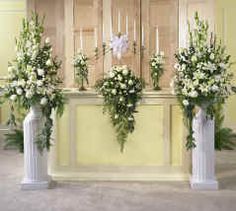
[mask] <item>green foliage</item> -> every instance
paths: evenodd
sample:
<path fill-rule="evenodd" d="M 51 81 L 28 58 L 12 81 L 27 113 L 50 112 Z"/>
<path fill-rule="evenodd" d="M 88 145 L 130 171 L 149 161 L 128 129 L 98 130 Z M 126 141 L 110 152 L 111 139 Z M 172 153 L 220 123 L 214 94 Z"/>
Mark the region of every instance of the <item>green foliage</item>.
<path fill-rule="evenodd" d="M 227 150 L 232 150 L 235 148 L 236 144 L 236 132 L 235 134 L 231 128 L 229 128 L 223 127 L 224 117 L 223 110 L 223 106 L 222 104 L 218 104 L 216 105 L 215 114 L 215 149 L 218 150 L 226 149 Z"/>
<path fill-rule="evenodd" d="M 135 127 L 135 120 L 134 115 L 137 111 L 136 109 L 138 101 L 140 101 L 142 94 L 143 82 L 138 78 L 137 78 L 127 66 L 113 66 L 110 72 L 109 76 L 97 82 L 96 87 L 98 91 L 104 98 L 104 112 L 108 112 L 110 116 L 113 125 L 116 131 L 117 135 L 117 140 L 120 145 L 121 153 L 124 149 L 124 145 L 127 140 L 128 134 L 133 132 Z"/>
<path fill-rule="evenodd" d="M 154 89 L 153 87 L 154 90 L 159 90 L 161 89 L 159 85 L 159 82 L 160 78 L 162 75 L 164 71 L 164 66 L 163 68 L 164 62 L 164 53 L 162 52 L 159 54 L 154 54 L 151 58 L 149 63 L 151 71 L 151 76 Z"/>

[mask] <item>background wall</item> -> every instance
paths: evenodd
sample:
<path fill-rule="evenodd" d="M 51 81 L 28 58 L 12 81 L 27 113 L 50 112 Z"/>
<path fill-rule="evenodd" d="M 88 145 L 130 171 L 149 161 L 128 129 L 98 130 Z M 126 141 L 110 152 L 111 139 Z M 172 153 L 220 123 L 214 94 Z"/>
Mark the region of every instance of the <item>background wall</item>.
<path fill-rule="evenodd" d="M 26 12 L 26 5 L 24 0 L 0 0 L 0 77 L 6 76 L 8 63 L 10 61 L 14 58 L 14 53 L 15 37 L 18 36 L 22 18 L 25 16 Z M 8 117 L 8 105 L 3 105 L 5 106 L 1 106 L 1 123 L 5 123 Z"/>

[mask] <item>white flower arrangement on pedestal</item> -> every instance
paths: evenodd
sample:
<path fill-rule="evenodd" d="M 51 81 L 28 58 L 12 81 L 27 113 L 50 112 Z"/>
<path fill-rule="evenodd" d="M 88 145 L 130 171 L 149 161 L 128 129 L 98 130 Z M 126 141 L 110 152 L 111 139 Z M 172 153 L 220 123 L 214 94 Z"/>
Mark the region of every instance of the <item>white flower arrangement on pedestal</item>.
<path fill-rule="evenodd" d="M 151 58 L 149 63 L 151 71 L 151 76 L 153 85 L 153 89 L 155 90 L 159 90 L 161 89 L 159 85 L 159 81 L 164 71 L 164 66 L 163 68 L 164 62 L 164 52 L 160 52 L 160 53 L 153 54 Z"/>
<path fill-rule="evenodd" d="M 74 57 L 73 63 L 75 70 L 75 77 L 76 81 L 80 87 L 79 88 L 80 91 L 86 90 L 84 86 L 84 80 L 88 85 L 88 57 L 81 52 L 78 52 Z"/>
<path fill-rule="evenodd" d="M 62 114 L 64 103 L 64 97 L 59 86 L 62 82 L 58 75 L 57 71 L 62 63 L 52 56 L 52 47 L 50 43 L 50 39 L 46 37 L 45 42 L 41 43 L 43 31 L 44 31 L 43 25 L 43 21 L 40 20 L 37 14 L 33 14 L 30 20 L 23 19 L 23 27 L 19 39 L 16 40 L 16 59 L 11 63 L 9 63 L 8 72 L 8 78 L 6 84 L 2 87 L 3 89 L 5 99 L 9 100 L 12 109 L 11 112 L 11 122 L 14 122 L 14 107 L 20 107 L 27 110 L 31 107 L 40 105 L 43 115 L 46 120 L 38 139 L 37 144 L 38 144 L 38 148 L 41 152 L 45 148 L 49 149 L 50 145 L 51 145 L 50 138 L 52 131 L 53 122 L 51 118 L 52 109 L 56 109 L 58 114 Z"/>
<path fill-rule="evenodd" d="M 138 101 L 141 99 L 143 86 L 143 82 L 133 74 L 131 70 L 126 66 L 113 66 L 107 77 L 103 79 L 97 83 L 96 87 L 98 91 L 104 98 L 104 111 L 109 113 L 112 123 L 116 130 L 117 136 L 117 140 L 119 143 L 121 148 L 121 152 L 123 152 L 125 143 L 127 139 L 128 134 L 133 132 L 135 123 L 134 113 L 137 112 L 136 109 Z"/>
<path fill-rule="evenodd" d="M 189 26 L 189 35 L 190 39 L 189 43 L 189 47 L 180 50 L 176 55 L 177 62 L 175 66 L 176 70 L 172 85 L 179 101 L 182 106 L 184 114 L 187 119 L 189 133 L 187 140 L 186 147 L 189 149 L 195 146 L 193 135 L 192 123 L 194 115 L 194 110 L 196 106 L 203 107 L 209 117 L 213 117 L 215 112 L 214 104 L 224 103 L 226 98 L 232 93 L 232 74 L 229 70 L 231 65 L 230 60 L 230 56 L 226 54 L 224 47 L 216 42 L 216 38 L 211 34 L 211 38 L 209 37 L 208 30 L 208 23 L 200 20 L 196 12 L 195 19 L 195 29 L 191 31 Z"/>

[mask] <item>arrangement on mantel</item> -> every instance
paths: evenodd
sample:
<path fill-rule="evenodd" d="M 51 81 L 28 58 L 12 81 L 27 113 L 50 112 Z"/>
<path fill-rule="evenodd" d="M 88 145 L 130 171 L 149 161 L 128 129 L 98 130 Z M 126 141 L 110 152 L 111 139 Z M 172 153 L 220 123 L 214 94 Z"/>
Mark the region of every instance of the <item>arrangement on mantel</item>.
<path fill-rule="evenodd" d="M 175 66 L 176 71 L 173 81 L 174 90 L 183 109 L 183 113 L 186 119 L 188 129 L 188 133 L 186 147 L 190 149 L 196 146 L 194 136 L 194 132 L 192 127 L 192 123 L 195 116 L 196 107 L 200 107 L 206 114 L 208 118 L 212 119 L 215 114 L 215 106 L 219 104 L 223 104 L 232 92 L 232 73 L 230 70 L 231 63 L 230 62 L 230 55 L 227 54 L 222 44 L 217 42 L 216 38 L 212 32 L 210 37 L 209 35 L 208 28 L 208 22 L 200 20 L 196 12 L 195 19 L 195 27 L 192 31 L 189 24 L 189 47 L 180 50 L 176 55 L 177 62 Z"/>

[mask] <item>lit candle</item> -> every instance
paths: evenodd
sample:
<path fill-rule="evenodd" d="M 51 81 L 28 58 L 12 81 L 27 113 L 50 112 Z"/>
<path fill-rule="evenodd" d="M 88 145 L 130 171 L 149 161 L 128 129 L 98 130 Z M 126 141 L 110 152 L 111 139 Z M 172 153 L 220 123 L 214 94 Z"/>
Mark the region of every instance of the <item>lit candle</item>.
<path fill-rule="evenodd" d="M 156 52 L 158 55 L 159 51 L 159 31 L 157 26 L 156 28 Z"/>
<path fill-rule="evenodd" d="M 134 42 L 136 42 L 136 20 L 134 20 Z"/>
<path fill-rule="evenodd" d="M 82 32 L 82 28 L 80 28 L 80 49 L 83 50 L 83 39 Z"/>
<path fill-rule="evenodd" d="M 118 33 L 122 32 L 121 31 L 121 15 L 119 10 L 118 15 Z"/>
<path fill-rule="evenodd" d="M 94 34 L 95 48 L 99 47 L 98 46 L 97 39 L 97 28 L 95 26 L 94 30 Z"/>
<path fill-rule="evenodd" d="M 126 33 L 128 36 L 128 31 L 129 25 L 128 20 L 129 22 L 128 16 L 127 14 L 126 19 Z"/>
<path fill-rule="evenodd" d="M 144 26 L 142 24 L 142 47 L 144 47 L 144 38 L 145 40 L 144 33 Z"/>

